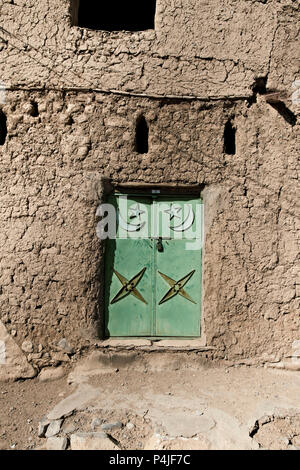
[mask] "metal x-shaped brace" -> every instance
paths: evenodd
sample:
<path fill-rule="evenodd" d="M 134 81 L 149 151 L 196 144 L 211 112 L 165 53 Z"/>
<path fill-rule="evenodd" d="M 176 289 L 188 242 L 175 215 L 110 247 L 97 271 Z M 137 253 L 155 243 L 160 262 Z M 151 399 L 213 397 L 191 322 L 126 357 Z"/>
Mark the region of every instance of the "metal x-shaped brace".
<path fill-rule="evenodd" d="M 187 293 L 183 288 L 194 274 L 195 270 L 193 270 L 188 274 L 178 281 L 176 281 L 164 274 L 159 271 L 158 271 L 161 276 L 171 287 L 164 297 L 160 300 L 159 305 L 160 305 L 178 294 L 182 296 L 193 303 L 196 304 L 194 301 Z"/>
<path fill-rule="evenodd" d="M 123 287 L 122 288 L 116 295 L 112 300 L 111 303 L 112 304 L 122 299 L 131 294 L 146 304 L 148 303 L 145 300 L 136 288 L 137 285 L 140 281 L 144 274 L 147 268 L 143 268 L 141 271 L 130 280 L 129 281 L 123 276 L 115 270 L 114 271 L 114 272 L 120 281 Z"/>

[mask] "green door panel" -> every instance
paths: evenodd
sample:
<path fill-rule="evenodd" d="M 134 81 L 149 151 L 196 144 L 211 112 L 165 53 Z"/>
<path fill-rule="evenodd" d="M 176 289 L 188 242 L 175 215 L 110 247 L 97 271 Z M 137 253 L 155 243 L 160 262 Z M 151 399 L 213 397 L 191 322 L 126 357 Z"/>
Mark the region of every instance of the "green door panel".
<path fill-rule="evenodd" d="M 147 238 L 149 237 L 151 222 L 151 209 L 152 199 L 146 197 L 124 196 L 123 195 L 119 196 L 113 195 L 108 200 L 115 208 L 117 215 L 117 229 L 116 238 L 126 238 L 136 239 Z"/>
<path fill-rule="evenodd" d="M 106 334 L 115 337 L 136 337 L 140 336 L 157 337 L 200 337 L 201 301 L 201 278 L 202 204 L 200 199 L 194 197 L 154 196 L 131 196 L 115 195 L 110 197 L 108 202 L 115 206 L 117 217 L 117 230 L 116 239 L 106 241 L 105 288 Z"/>
<path fill-rule="evenodd" d="M 191 251 L 185 249 L 186 240 L 171 240 L 167 241 L 163 240 L 163 252 L 157 252 L 156 263 L 156 314 L 155 323 L 157 336 L 200 336 L 201 283 L 201 251 Z"/>
<path fill-rule="evenodd" d="M 152 252 L 150 246 L 149 240 L 134 240 L 117 239 L 115 240 L 107 240 L 106 249 L 106 269 L 105 273 L 106 281 L 106 332 L 107 336 L 152 336 Z"/>
<path fill-rule="evenodd" d="M 164 238 L 181 239 L 193 239 L 202 237 L 202 204 L 199 204 L 199 199 L 184 197 L 180 198 L 161 197 L 153 200 L 154 211 L 153 211 L 152 236 L 160 236 Z"/>

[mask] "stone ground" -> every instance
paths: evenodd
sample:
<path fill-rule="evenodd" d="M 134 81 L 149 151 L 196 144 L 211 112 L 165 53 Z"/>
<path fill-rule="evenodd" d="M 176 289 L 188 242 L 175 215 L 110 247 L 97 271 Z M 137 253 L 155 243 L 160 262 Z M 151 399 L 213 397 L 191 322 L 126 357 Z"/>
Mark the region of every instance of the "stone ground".
<path fill-rule="evenodd" d="M 71 375 L 53 381 L 41 382 L 39 378 L 0 384 L 0 449 L 70 448 L 75 449 L 95 448 L 132 450 L 139 449 L 300 449 L 300 376 L 299 372 L 266 369 L 262 367 L 220 367 L 179 370 L 141 371 L 131 368 L 110 370 L 100 369 L 91 373 L 77 366 Z M 41 436 L 47 432 L 46 437 L 38 437 L 38 426 L 44 417 L 43 425 L 39 430 Z"/>

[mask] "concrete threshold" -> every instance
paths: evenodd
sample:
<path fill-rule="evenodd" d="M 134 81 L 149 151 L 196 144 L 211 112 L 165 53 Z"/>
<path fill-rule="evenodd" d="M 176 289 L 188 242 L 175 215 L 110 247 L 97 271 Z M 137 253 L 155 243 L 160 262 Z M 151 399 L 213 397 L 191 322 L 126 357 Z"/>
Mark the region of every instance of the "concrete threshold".
<path fill-rule="evenodd" d="M 132 349 L 137 350 L 150 352 L 155 351 L 179 351 L 196 351 L 201 352 L 217 350 L 212 346 L 208 346 L 203 343 L 203 339 L 178 340 L 174 340 L 168 339 L 164 340 L 136 339 L 108 339 L 95 343 L 98 349 L 108 349 L 113 351 L 132 350 Z"/>

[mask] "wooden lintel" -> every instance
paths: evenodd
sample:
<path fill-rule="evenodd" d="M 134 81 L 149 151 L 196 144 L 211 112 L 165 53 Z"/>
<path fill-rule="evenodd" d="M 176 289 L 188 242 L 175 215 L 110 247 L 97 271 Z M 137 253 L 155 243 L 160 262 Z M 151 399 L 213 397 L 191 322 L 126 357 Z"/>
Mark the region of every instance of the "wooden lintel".
<path fill-rule="evenodd" d="M 273 93 L 270 93 L 263 95 L 263 97 L 265 100 L 265 101 L 270 103 L 273 102 L 282 102 L 286 101 L 286 96 L 285 92 L 277 92 Z"/>

